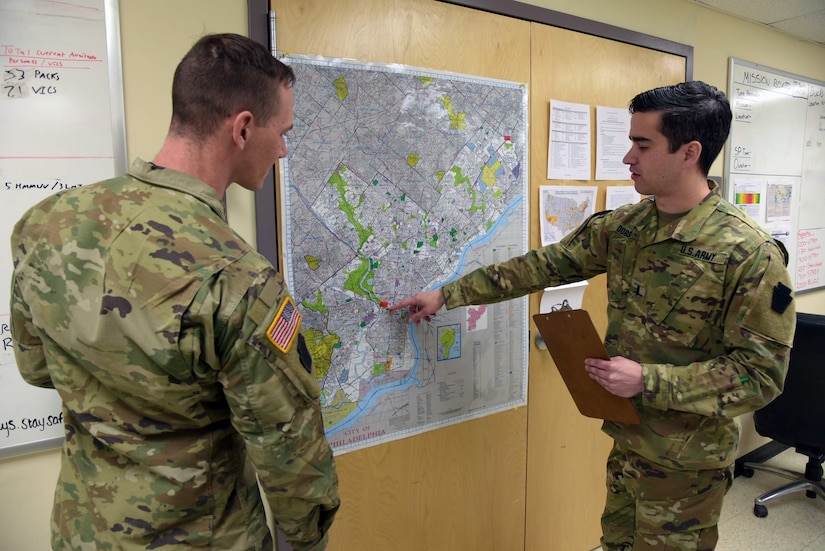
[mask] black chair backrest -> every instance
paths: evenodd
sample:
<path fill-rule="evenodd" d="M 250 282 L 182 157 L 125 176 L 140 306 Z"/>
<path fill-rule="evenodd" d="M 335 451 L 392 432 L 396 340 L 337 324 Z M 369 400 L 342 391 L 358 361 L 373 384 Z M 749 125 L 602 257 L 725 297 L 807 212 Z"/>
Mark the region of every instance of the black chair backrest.
<path fill-rule="evenodd" d="M 790 446 L 807 446 L 825 450 L 825 315 L 797 313 L 797 322 L 793 348 L 790 355 L 790 362 L 783 392 L 772 402 L 754 413 L 754 425 L 759 434 Z"/>

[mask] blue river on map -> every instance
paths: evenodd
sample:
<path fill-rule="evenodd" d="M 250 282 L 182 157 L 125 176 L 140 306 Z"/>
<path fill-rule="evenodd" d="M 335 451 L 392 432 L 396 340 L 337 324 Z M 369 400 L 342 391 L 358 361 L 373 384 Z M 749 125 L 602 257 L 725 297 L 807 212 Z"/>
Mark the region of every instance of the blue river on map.
<path fill-rule="evenodd" d="M 410 370 L 409 376 L 390 384 L 384 385 L 378 388 L 373 387 L 359 403 L 358 407 L 340 422 L 326 430 L 328 436 L 352 427 L 358 422 L 362 413 L 371 410 L 384 395 L 389 392 L 397 392 L 411 384 L 418 384 L 417 373 L 420 364 L 421 348 L 417 337 L 416 324 L 409 323 L 408 334 L 414 350 L 414 362 Z M 513 216 L 522 214 L 520 208 L 524 201 L 524 197 L 520 196 L 507 206 L 504 212 L 495 222 L 488 232 L 473 239 L 463 250 L 454 272 L 445 280 L 433 282 L 428 289 L 438 288 L 459 278 L 466 263 L 466 257 L 473 248 L 490 242 L 499 230 L 508 227 Z"/>

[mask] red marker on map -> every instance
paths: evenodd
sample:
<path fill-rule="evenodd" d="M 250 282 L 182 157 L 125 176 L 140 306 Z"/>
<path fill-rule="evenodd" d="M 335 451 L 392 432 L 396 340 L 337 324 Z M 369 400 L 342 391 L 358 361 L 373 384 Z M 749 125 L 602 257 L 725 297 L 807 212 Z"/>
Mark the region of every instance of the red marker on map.
<path fill-rule="evenodd" d="M 388 301 L 380 301 L 380 306 L 384 308 L 387 308 L 389 304 Z"/>

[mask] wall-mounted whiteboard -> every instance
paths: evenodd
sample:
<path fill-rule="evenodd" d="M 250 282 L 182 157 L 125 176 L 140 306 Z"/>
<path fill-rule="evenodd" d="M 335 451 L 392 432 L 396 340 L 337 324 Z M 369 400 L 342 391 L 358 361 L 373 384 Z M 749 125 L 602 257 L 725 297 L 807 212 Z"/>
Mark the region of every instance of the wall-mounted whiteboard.
<path fill-rule="evenodd" d="M 69 2 L 51 2 L 39 0 L 3 0 L 0 4 L 0 61 L 3 75 L 0 102 L 0 240 L 0 331 L 2 338 L 0 353 L 0 458 L 59 446 L 63 438 L 61 402 L 56 391 L 36 388 L 25 384 L 16 367 L 9 329 L 9 294 L 12 268 L 9 238 L 15 223 L 29 206 L 57 191 L 105 179 L 126 171 L 126 159 L 118 8 L 117 0 L 73 0 Z"/>
<path fill-rule="evenodd" d="M 733 119 L 726 157 L 726 186 L 728 199 L 753 218 L 785 244 L 790 254 L 789 267 L 797 292 L 825 287 L 825 163 L 825 83 L 731 57 L 728 95 L 733 113 Z"/>

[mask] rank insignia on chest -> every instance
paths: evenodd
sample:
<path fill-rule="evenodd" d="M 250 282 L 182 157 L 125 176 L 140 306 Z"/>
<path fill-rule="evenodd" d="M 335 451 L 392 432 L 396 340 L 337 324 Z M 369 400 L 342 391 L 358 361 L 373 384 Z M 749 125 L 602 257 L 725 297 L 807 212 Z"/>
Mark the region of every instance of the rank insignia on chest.
<path fill-rule="evenodd" d="M 299 330 L 302 317 L 300 313 L 297 309 L 291 297 L 287 297 L 281 304 L 275 317 L 267 332 L 268 339 L 281 351 L 285 353 L 289 350 Z"/>

